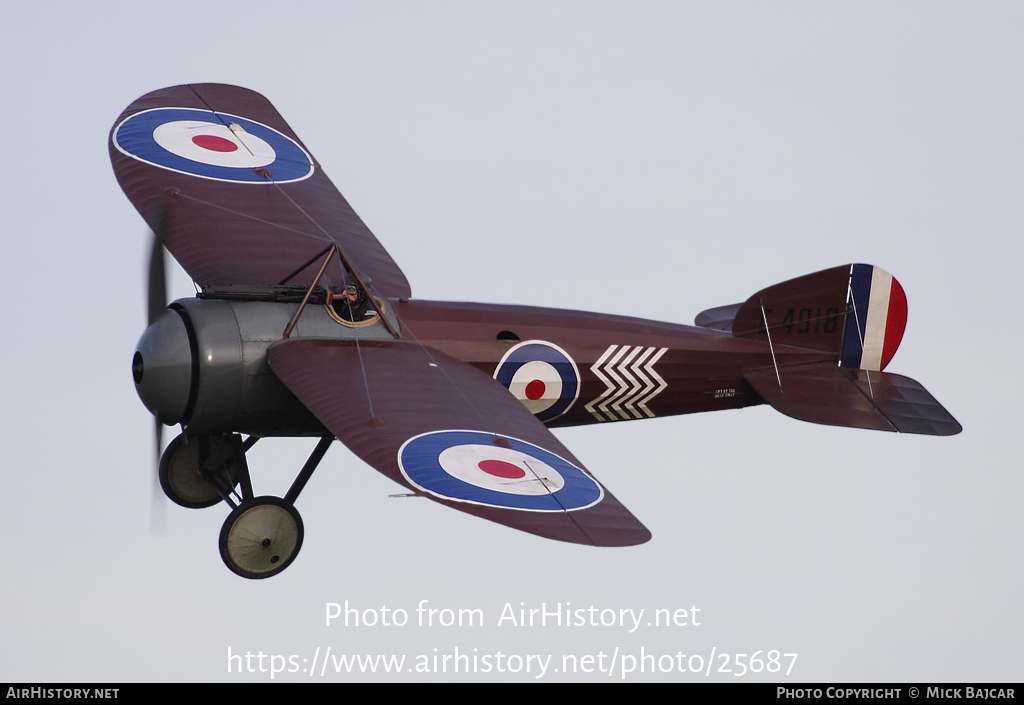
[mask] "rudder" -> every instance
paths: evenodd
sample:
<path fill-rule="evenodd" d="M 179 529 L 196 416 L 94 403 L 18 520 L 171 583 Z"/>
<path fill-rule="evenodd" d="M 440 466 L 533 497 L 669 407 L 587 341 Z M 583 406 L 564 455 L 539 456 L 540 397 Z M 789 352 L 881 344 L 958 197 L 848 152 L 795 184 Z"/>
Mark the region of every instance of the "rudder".
<path fill-rule="evenodd" d="M 851 264 L 825 270 L 786 281 L 761 290 L 739 307 L 732 322 L 731 328 L 733 336 L 766 340 L 770 331 L 773 345 L 786 345 L 833 352 L 840 366 L 879 371 L 884 370 L 900 344 L 907 320 L 907 303 L 903 288 L 893 276 L 875 265 Z"/>
<path fill-rule="evenodd" d="M 903 288 L 892 275 L 878 267 L 862 264 L 854 264 L 851 269 L 848 313 L 846 317 L 840 366 L 875 371 L 884 370 L 895 353 L 902 339 L 907 319 L 907 301 Z"/>

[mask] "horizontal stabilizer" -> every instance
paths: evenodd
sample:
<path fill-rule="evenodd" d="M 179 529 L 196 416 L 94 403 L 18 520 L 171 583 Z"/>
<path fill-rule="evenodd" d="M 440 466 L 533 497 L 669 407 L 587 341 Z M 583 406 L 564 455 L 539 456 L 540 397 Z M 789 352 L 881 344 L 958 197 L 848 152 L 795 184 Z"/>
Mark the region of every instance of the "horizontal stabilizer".
<path fill-rule="evenodd" d="M 776 369 L 772 368 L 748 372 L 744 376 L 767 403 L 780 412 L 797 419 L 821 424 L 930 435 L 955 435 L 963 429 L 960 425 L 935 398 L 916 381 L 900 375 L 876 371 L 839 367 L 832 363 Z"/>
<path fill-rule="evenodd" d="M 739 303 L 705 310 L 696 316 L 694 323 L 700 327 L 727 332 L 732 332 L 734 319 L 737 313 L 743 305 Z"/>

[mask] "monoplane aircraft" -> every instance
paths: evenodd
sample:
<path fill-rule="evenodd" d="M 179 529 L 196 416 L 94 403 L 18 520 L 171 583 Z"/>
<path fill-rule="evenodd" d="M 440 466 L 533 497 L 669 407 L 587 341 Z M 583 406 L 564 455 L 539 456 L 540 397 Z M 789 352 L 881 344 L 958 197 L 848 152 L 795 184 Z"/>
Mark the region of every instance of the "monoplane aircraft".
<path fill-rule="evenodd" d="M 108 139 L 112 165 L 123 191 L 154 232 L 149 290 L 151 318 L 134 354 L 132 370 L 139 397 L 156 418 L 158 452 L 161 423 L 183 429 L 159 458 L 159 479 L 167 496 L 181 506 L 199 508 L 225 501 L 231 508 L 220 535 L 220 552 L 229 569 L 249 579 L 275 576 L 293 561 L 303 542 L 303 524 L 293 504 L 331 443 L 337 438 L 368 464 L 417 496 L 542 537 L 596 546 L 630 546 L 648 541 L 652 534 L 554 437 L 549 428 L 738 408 L 765 403 L 794 418 L 824 424 L 933 435 L 955 435 L 962 427 L 918 382 L 884 371 L 902 339 L 908 309 L 903 289 L 892 276 L 874 265 L 846 264 L 765 288 L 741 303 L 704 311 L 692 327 L 611 315 L 521 306 L 415 300 L 404 273 L 340 194 L 308 150 L 264 96 L 226 84 L 175 86 L 147 94 L 131 104 L 117 120 Z M 254 495 L 245 453 L 259 438 L 313 436 L 321 439 L 284 498 Z M 198 295 L 166 305 L 164 246 L 195 281 Z"/>

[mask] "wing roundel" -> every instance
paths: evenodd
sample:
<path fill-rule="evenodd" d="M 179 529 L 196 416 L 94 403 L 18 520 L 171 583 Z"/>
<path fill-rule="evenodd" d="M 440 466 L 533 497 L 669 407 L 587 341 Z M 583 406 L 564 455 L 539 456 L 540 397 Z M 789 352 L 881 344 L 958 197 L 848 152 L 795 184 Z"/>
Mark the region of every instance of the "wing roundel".
<path fill-rule="evenodd" d="M 349 260 L 372 279 L 375 290 L 388 298 L 409 297 L 410 287 L 402 271 L 319 167 L 314 158 L 267 99 L 248 89 L 218 84 L 194 84 L 157 90 L 138 99 L 123 112 L 110 133 L 109 148 L 115 175 L 128 198 L 153 229 L 159 228 L 162 241 L 183 267 L 199 284 L 310 284 L 316 273 L 315 258 L 333 242 L 339 243 Z M 325 285 L 340 285 L 344 273 L 336 260 L 325 273 Z"/>

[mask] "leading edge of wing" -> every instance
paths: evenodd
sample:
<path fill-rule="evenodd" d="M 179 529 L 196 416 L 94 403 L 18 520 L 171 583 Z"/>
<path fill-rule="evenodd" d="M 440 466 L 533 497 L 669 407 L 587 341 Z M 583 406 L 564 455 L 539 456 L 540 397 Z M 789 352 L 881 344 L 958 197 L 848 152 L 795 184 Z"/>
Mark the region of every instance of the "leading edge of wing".
<path fill-rule="evenodd" d="M 319 268 L 315 256 L 336 240 L 352 263 L 372 279 L 375 290 L 386 298 L 410 297 L 410 285 L 400 268 L 343 197 L 272 104 L 264 96 L 244 88 L 219 84 L 192 84 L 153 91 L 133 102 L 118 118 L 109 136 L 109 150 L 115 175 L 127 197 L 193 279 L 202 284 L 279 284 L 291 275 L 290 283 L 310 284 Z M 323 281 L 328 286 L 342 285 L 343 269 L 335 260 L 326 271 Z"/>
<path fill-rule="evenodd" d="M 603 546 L 634 546 L 649 541 L 651 533 L 583 468 L 582 464 L 508 391 L 483 372 L 430 348 L 404 341 L 361 341 L 358 347 L 351 341 L 301 339 L 280 341 L 269 348 L 269 365 L 287 387 L 354 453 L 389 478 L 444 505 L 533 534 L 562 541 Z"/>

